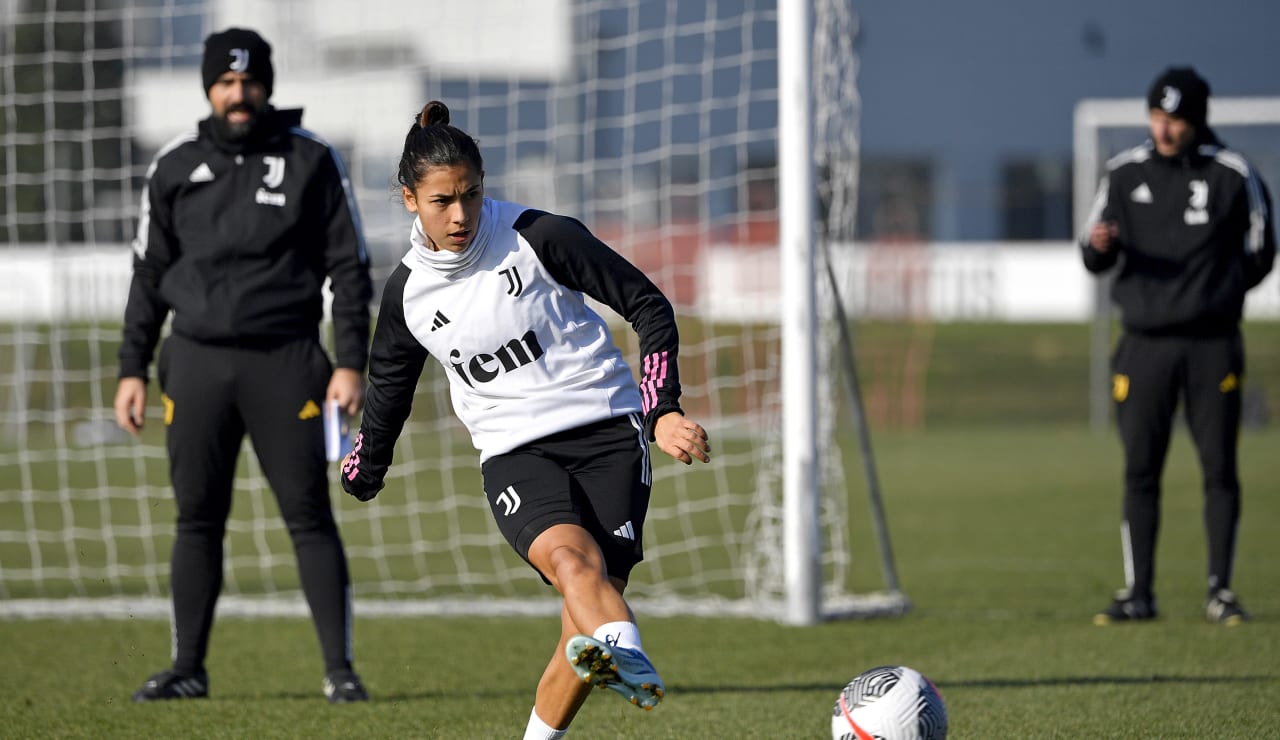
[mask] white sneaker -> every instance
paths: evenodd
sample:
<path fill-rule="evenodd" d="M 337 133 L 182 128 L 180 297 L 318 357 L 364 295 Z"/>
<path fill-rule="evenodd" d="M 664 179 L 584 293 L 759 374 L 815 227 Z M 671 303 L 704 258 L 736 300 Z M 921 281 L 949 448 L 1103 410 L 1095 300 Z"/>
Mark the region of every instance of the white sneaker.
<path fill-rule="evenodd" d="M 656 670 L 642 651 L 612 646 L 585 635 L 576 635 L 567 642 L 566 655 L 574 671 L 584 683 L 612 689 L 628 699 L 631 703 L 649 711 L 660 702 L 665 694 L 665 688 Z"/>

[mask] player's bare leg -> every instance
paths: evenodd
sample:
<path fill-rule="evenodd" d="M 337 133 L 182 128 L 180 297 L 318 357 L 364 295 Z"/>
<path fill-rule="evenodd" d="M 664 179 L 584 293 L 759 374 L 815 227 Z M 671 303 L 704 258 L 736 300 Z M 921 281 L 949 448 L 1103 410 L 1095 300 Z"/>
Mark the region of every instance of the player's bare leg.
<path fill-rule="evenodd" d="M 618 589 L 606 575 L 603 557 L 598 546 L 585 529 L 576 525 L 560 524 L 549 528 L 537 537 L 529 548 L 529 560 L 551 583 L 564 598 L 564 607 L 571 622 L 582 632 L 590 633 L 602 624 L 617 621 L 633 621 L 633 615 Z"/>
<path fill-rule="evenodd" d="M 575 525 L 555 525 L 540 535 L 529 549 L 529 559 L 564 597 L 562 612 L 562 634 L 557 648 L 539 684 L 535 710 L 541 720 L 554 727 L 566 728 L 594 685 L 605 685 L 600 682 L 584 681 L 564 656 L 570 640 L 593 634 L 604 625 L 618 623 L 634 623 L 634 617 L 622 594 L 625 582 L 607 577 L 600 549 L 586 530 Z"/>
<path fill-rule="evenodd" d="M 558 729 L 567 728 L 589 695 L 593 686 L 581 681 L 565 659 L 565 648 L 569 639 L 579 632 L 569 617 L 566 605 L 561 612 L 562 631 L 558 644 L 538 684 L 535 700 L 535 713 L 545 724 Z"/>

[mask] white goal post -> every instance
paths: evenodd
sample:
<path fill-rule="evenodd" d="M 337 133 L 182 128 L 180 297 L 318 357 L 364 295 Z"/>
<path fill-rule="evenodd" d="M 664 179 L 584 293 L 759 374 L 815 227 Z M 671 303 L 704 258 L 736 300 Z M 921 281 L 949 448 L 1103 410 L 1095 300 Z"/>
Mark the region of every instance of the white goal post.
<path fill-rule="evenodd" d="M 1139 98 L 1081 100 L 1075 107 L 1073 129 L 1073 222 L 1077 239 L 1081 236 L 1107 160 L 1119 152 L 1116 147 L 1136 146 L 1146 137 L 1149 123 L 1145 99 Z M 1089 399 L 1089 418 L 1091 428 L 1098 432 L 1107 429 L 1111 412 L 1110 372 L 1109 365 L 1112 324 L 1115 317 L 1110 297 L 1110 276 L 1104 276 L 1095 283 L 1094 316 L 1091 333 Z M 1232 147 L 1232 130 L 1247 127 L 1280 126 L 1280 97 L 1210 97 L 1208 123 Z M 1241 152 L 1261 173 L 1273 192 L 1280 179 L 1280 147 L 1276 147 L 1277 131 L 1256 141 L 1266 149 L 1255 150 L 1247 146 L 1240 147 Z M 1119 129 L 1125 136 L 1109 148 L 1104 145 L 1101 134 L 1106 129 Z"/>
<path fill-rule="evenodd" d="M 423 44 L 419 30 L 404 25 L 391 0 L 368 0 L 354 19 L 341 0 L 283 0 L 268 6 L 246 0 L 200 0 L 75 13 L 38 13 L 26 1 L 3 5 L 0 35 L 0 263 L 17 291 L 0 298 L 0 616 L 166 616 L 174 513 L 157 392 L 141 439 L 123 437 L 111 421 L 118 346 L 142 176 L 159 146 L 207 114 L 198 68 L 203 35 L 231 25 L 256 26 L 273 45 L 276 105 L 307 109 L 302 122 L 335 145 L 347 160 L 380 285 L 405 248 L 409 219 L 391 186 L 405 130 L 426 99 L 440 98 L 481 146 L 489 195 L 575 216 L 649 275 L 671 298 L 679 317 L 684 405 L 713 434 L 713 464 L 689 468 L 655 456 L 654 493 L 645 532 L 645 558 L 628 591 L 639 613 L 745 616 L 808 625 L 825 618 L 902 613 L 908 601 L 883 575 L 877 532 L 859 501 L 865 489 L 845 476 L 844 449 L 855 450 L 854 432 L 842 427 L 834 299 L 822 276 L 822 244 L 850 244 L 858 178 L 856 18 L 849 3 L 833 0 L 726 3 L 641 0 L 491 0 L 486 9 L 514 21 L 478 30 L 465 48 Z M 429 363 L 385 490 L 370 504 L 359 504 L 331 486 L 360 614 L 554 614 L 559 602 L 498 534 L 480 489 L 477 455 L 451 412 L 444 377 Z M 226 540 L 222 615 L 305 614 L 290 541 L 249 442 L 242 449 Z M 762 317 L 714 302 L 712 296 L 750 296 L 785 273 L 784 316 Z M 618 319 L 613 334 L 628 359 L 639 351 L 631 329 Z M 766 274 L 718 271 L 726 255 L 743 265 L 769 265 Z M 439 12 L 469 18 L 462 0 L 441 0 Z"/>

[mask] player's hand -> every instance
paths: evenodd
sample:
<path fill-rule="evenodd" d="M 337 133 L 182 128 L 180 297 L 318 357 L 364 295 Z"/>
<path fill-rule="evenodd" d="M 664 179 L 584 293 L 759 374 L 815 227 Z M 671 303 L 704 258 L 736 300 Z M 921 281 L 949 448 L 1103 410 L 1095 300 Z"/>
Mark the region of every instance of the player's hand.
<path fill-rule="evenodd" d="M 147 393 L 146 382 L 143 378 L 133 377 L 125 377 L 119 379 L 113 406 L 116 420 L 118 426 L 133 435 L 137 436 L 143 428 Z"/>
<path fill-rule="evenodd" d="M 366 476 L 361 476 L 359 467 L 361 462 L 360 457 L 363 447 L 363 434 L 359 433 L 357 437 L 352 451 L 345 456 L 341 462 L 339 476 L 340 484 L 345 492 L 362 502 L 371 501 L 383 487 L 382 481 L 377 481 L 371 485 Z"/>
<path fill-rule="evenodd" d="M 706 463 L 710 460 L 710 447 L 708 435 L 703 427 L 677 412 L 669 412 L 658 419 L 654 428 L 655 441 L 660 449 L 674 458 L 687 465 L 691 464 L 694 458 Z"/>
<path fill-rule="evenodd" d="M 1090 231 L 1089 245 L 1096 251 L 1104 254 L 1110 251 L 1115 245 L 1118 239 L 1118 225 L 1114 222 L 1100 222 L 1094 224 Z"/>
<path fill-rule="evenodd" d="M 364 400 L 364 382 L 361 372 L 348 368 L 336 368 L 332 375 L 326 391 L 325 401 L 337 401 L 339 405 L 348 416 L 354 416 L 362 409 Z"/>

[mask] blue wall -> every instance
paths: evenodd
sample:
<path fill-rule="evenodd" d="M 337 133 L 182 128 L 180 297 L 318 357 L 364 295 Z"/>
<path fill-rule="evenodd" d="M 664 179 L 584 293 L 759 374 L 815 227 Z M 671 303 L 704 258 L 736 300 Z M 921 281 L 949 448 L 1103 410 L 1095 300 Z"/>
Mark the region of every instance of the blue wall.
<path fill-rule="evenodd" d="M 1142 97 L 1157 72 L 1170 65 L 1192 65 L 1209 81 L 1215 96 L 1280 95 L 1280 0 L 1060 0 L 854 0 L 861 27 L 856 46 L 860 57 L 859 86 L 863 103 L 861 123 L 864 158 L 924 156 L 934 160 L 934 206 L 930 214 L 933 239 L 956 240 L 1000 238 L 1000 166 L 1012 156 L 1070 158 L 1073 109 L 1078 100 L 1091 97 Z"/>

